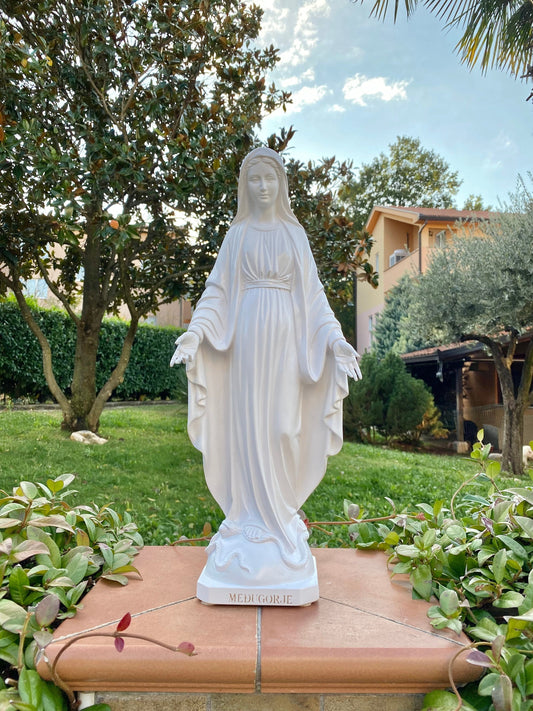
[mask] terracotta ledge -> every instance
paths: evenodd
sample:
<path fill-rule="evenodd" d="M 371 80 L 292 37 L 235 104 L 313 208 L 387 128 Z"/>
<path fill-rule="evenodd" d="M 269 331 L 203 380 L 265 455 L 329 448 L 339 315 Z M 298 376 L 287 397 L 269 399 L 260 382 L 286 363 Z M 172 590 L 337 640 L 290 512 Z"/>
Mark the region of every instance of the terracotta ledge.
<path fill-rule="evenodd" d="M 89 631 L 113 631 L 125 612 L 131 612 L 133 619 L 128 632 L 150 636 L 172 645 L 188 640 L 194 644 L 198 655 L 190 658 L 142 641 L 127 639 L 122 654 L 115 650 L 113 640 L 103 637 L 90 638 L 72 645 L 57 664 L 60 675 L 74 690 L 87 692 L 110 691 L 144 692 L 302 694 L 415 694 L 449 686 L 447 669 L 450 658 L 469 641 L 449 631 L 433 631 L 426 616 L 428 603 L 413 600 L 407 582 L 391 580 L 383 554 L 342 549 L 315 549 L 321 597 L 317 603 L 305 608 L 204 606 L 195 597 L 196 582 L 205 562 L 205 549 L 190 547 L 146 547 L 135 560 L 144 579 L 133 576 L 126 588 L 101 580 L 84 600 L 84 607 L 75 618 L 64 621 L 56 631 L 55 640 L 46 650 L 52 661 L 64 642 L 74 635 Z M 454 679 L 460 684 L 478 678 L 479 670 L 461 658 L 455 663 Z M 47 666 L 41 662 L 39 672 L 47 678 Z"/>

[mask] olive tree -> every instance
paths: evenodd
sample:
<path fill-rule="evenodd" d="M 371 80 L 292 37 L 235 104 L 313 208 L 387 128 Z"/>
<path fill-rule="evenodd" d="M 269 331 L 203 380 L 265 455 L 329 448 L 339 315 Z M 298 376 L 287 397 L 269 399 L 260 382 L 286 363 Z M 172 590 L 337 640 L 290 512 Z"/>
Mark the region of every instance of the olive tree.
<path fill-rule="evenodd" d="M 523 183 L 513 199 L 497 217 L 480 225 L 485 236 L 461 235 L 446 249 L 435 250 L 427 270 L 420 278 L 411 309 L 408 327 L 416 329 L 428 342 L 439 343 L 474 340 L 483 344 L 492 357 L 499 379 L 503 402 L 502 468 L 518 476 L 523 470 L 522 454 L 524 414 L 533 401 L 532 384 L 533 370 L 533 198 Z M 512 369 L 520 337 L 529 338 L 518 384 L 513 381 Z"/>

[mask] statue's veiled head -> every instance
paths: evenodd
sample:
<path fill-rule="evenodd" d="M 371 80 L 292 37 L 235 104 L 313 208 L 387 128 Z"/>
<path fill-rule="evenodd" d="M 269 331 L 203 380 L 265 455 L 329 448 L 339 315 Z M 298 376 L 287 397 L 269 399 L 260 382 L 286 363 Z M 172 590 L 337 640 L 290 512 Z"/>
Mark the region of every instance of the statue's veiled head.
<path fill-rule="evenodd" d="M 289 198 L 287 175 L 280 155 L 272 149 L 265 147 L 259 147 L 250 152 L 245 158 L 241 166 L 238 188 L 238 207 L 236 216 L 233 221 L 234 224 L 248 219 L 251 214 L 251 201 L 248 186 L 248 176 L 250 169 L 263 161 L 274 168 L 279 184 L 279 188 L 275 205 L 275 212 L 278 219 L 297 224 L 299 223 L 291 208 Z"/>

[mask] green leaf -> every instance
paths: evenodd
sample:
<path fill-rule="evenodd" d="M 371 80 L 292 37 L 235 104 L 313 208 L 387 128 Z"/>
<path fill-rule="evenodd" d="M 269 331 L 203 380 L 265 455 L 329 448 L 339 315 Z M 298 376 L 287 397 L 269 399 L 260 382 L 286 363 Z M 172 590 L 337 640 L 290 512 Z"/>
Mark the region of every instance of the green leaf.
<path fill-rule="evenodd" d="M 523 595 L 515 591 L 508 591 L 498 598 L 493 602 L 494 606 L 498 608 L 516 608 L 520 606 L 524 599 Z"/>
<path fill-rule="evenodd" d="M 487 463 L 485 471 L 486 475 L 492 479 L 496 478 L 500 474 L 501 470 L 501 466 L 500 462 L 492 460 Z"/>
<path fill-rule="evenodd" d="M 19 677 L 18 688 L 19 694 L 23 703 L 31 704 L 33 706 L 37 709 L 40 707 L 42 699 L 42 691 L 45 683 L 41 678 L 36 671 L 23 668 L 20 673 Z"/>
<path fill-rule="evenodd" d="M 128 584 L 129 583 L 129 579 L 124 575 L 118 575 L 110 573 L 109 574 L 105 574 L 101 576 L 103 578 L 110 581 L 119 583 L 120 584 L 124 586 Z"/>
<path fill-rule="evenodd" d="M 78 553 L 71 559 L 67 565 L 66 570 L 67 575 L 75 585 L 81 582 L 84 578 L 87 572 L 89 562 L 86 556 Z"/>
<path fill-rule="evenodd" d="M 452 615 L 458 611 L 459 607 L 459 599 L 457 594 L 455 590 L 451 590 L 447 589 L 442 592 L 439 598 L 439 604 L 441 608 L 446 615 Z"/>
<path fill-rule="evenodd" d="M 19 486 L 19 489 L 28 499 L 33 500 L 38 498 L 39 494 L 38 489 L 34 483 L 26 481 L 22 481 Z"/>
<path fill-rule="evenodd" d="M 499 682 L 500 674 L 492 672 L 483 677 L 480 682 L 478 688 L 478 694 L 481 696 L 491 696 L 494 689 Z"/>
<path fill-rule="evenodd" d="M 510 488 L 505 490 L 505 491 L 517 496 L 531 504 L 533 507 L 533 490 L 524 488 Z"/>
<path fill-rule="evenodd" d="M 66 473 L 60 475 L 53 480 L 58 483 L 61 482 L 63 486 L 60 488 L 65 488 L 69 486 L 75 479 L 76 478 L 75 474 L 70 473 Z"/>
<path fill-rule="evenodd" d="M 501 583 L 505 577 L 506 568 L 507 560 L 507 552 L 504 548 L 496 553 L 493 559 L 492 568 L 496 582 Z"/>
<path fill-rule="evenodd" d="M 59 688 L 50 682 L 45 682 L 42 688 L 42 711 L 68 711 L 69 706 L 66 698 Z"/>
<path fill-rule="evenodd" d="M 22 629 L 26 620 L 27 613 L 25 609 L 11 600 L 7 599 L 0 599 L 0 626 L 11 632 L 19 633 Z"/>
<path fill-rule="evenodd" d="M 410 576 L 410 580 L 415 591 L 425 600 L 429 601 L 432 591 L 432 579 L 430 565 L 422 564 L 417 566 Z"/>
<path fill-rule="evenodd" d="M 514 538 L 505 534 L 501 534 L 496 537 L 516 556 L 518 560 L 523 561 L 527 560 L 529 556 L 525 548 Z"/>
<path fill-rule="evenodd" d="M 7 529 L 15 527 L 20 525 L 21 522 L 17 519 L 16 519 L 4 517 L 0 519 L 0 529 Z"/>
<path fill-rule="evenodd" d="M 525 695 L 526 683 L 525 666 L 526 656 L 517 653 L 512 655 L 506 665 L 507 674 L 523 696 Z"/>
<path fill-rule="evenodd" d="M 27 538 L 33 540 L 38 541 L 44 544 L 48 548 L 48 552 L 52 565 L 57 568 L 61 567 L 61 554 L 57 545 L 51 536 L 51 535 L 39 528 L 29 525 L 27 529 Z"/>
<path fill-rule="evenodd" d="M 437 690 L 439 691 L 433 691 L 425 695 L 423 702 L 422 710 L 427 709 L 431 711 L 454 711 L 457 706 L 457 697 L 452 692 Z"/>
<path fill-rule="evenodd" d="M 130 564 L 122 566 L 113 569 L 112 573 L 114 574 L 135 573 L 142 579 L 142 576 L 136 567 Z"/>
<path fill-rule="evenodd" d="M 9 591 L 11 599 L 15 602 L 21 605 L 24 605 L 28 594 L 27 586 L 29 585 L 29 578 L 24 569 L 20 565 L 16 565 L 9 577 Z"/>
<path fill-rule="evenodd" d="M 533 539 L 533 519 L 527 517 L 519 516 L 515 516 L 514 518 L 528 538 Z"/>

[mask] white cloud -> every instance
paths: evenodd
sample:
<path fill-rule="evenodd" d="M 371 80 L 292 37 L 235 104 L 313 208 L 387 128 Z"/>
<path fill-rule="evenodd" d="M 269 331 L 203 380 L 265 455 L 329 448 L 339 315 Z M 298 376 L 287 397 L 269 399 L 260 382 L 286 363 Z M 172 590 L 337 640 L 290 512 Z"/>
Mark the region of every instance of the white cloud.
<path fill-rule="evenodd" d="M 323 85 L 321 86 L 305 86 L 292 94 L 292 104 L 287 106 L 287 112 L 299 113 L 304 107 L 315 104 L 322 100 L 328 92 L 327 86 Z"/>
<path fill-rule="evenodd" d="M 407 97 L 406 89 L 410 82 L 404 80 L 395 82 L 390 82 L 386 77 L 379 77 L 369 78 L 361 74 L 357 74 L 353 77 L 346 80 L 343 89 L 345 99 L 355 104 L 362 106 L 367 106 L 366 99 L 377 99 L 382 101 L 405 100 Z"/>
<path fill-rule="evenodd" d="M 329 112 L 340 113 L 344 113 L 346 110 L 346 108 L 338 104 L 332 104 L 328 109 Z"/>
<path fill-rule="evenodd" d="M 295 75 L 288 77 L 279 79 L 277 83 L 278 83 L 281 88 L 286 89 L 290 89 L 306 82 L 313 82 L 315 79 L 315 73 L 313 69 L 309 69 L 300 75 Z"/>
<path fill-rule="evenodd" d="M 304 109 L 309 106 L 316 104 L 322 100 L 325 96 L 331 92 L 325 84 L 320 86 L 305 86 L 294 92 L 291 95 L 292 102 L 287 104 L 285 112 L 280 108 L 270 114 L 269 119 L 296 113 L 300 113 Z"/>
<path fill-rule="evenodd" d="M 323 24 L 324 19 L 328 17 L 330 13 L 330 8 L 328 0 L 307 0 L 298 10 L 296 19 L 291 29 L 292 43 L 287 49 L 280 54 L 281 62 L 291 66 L 297 66 L 307 62 L 314 48 L 318 44 Z"/>

